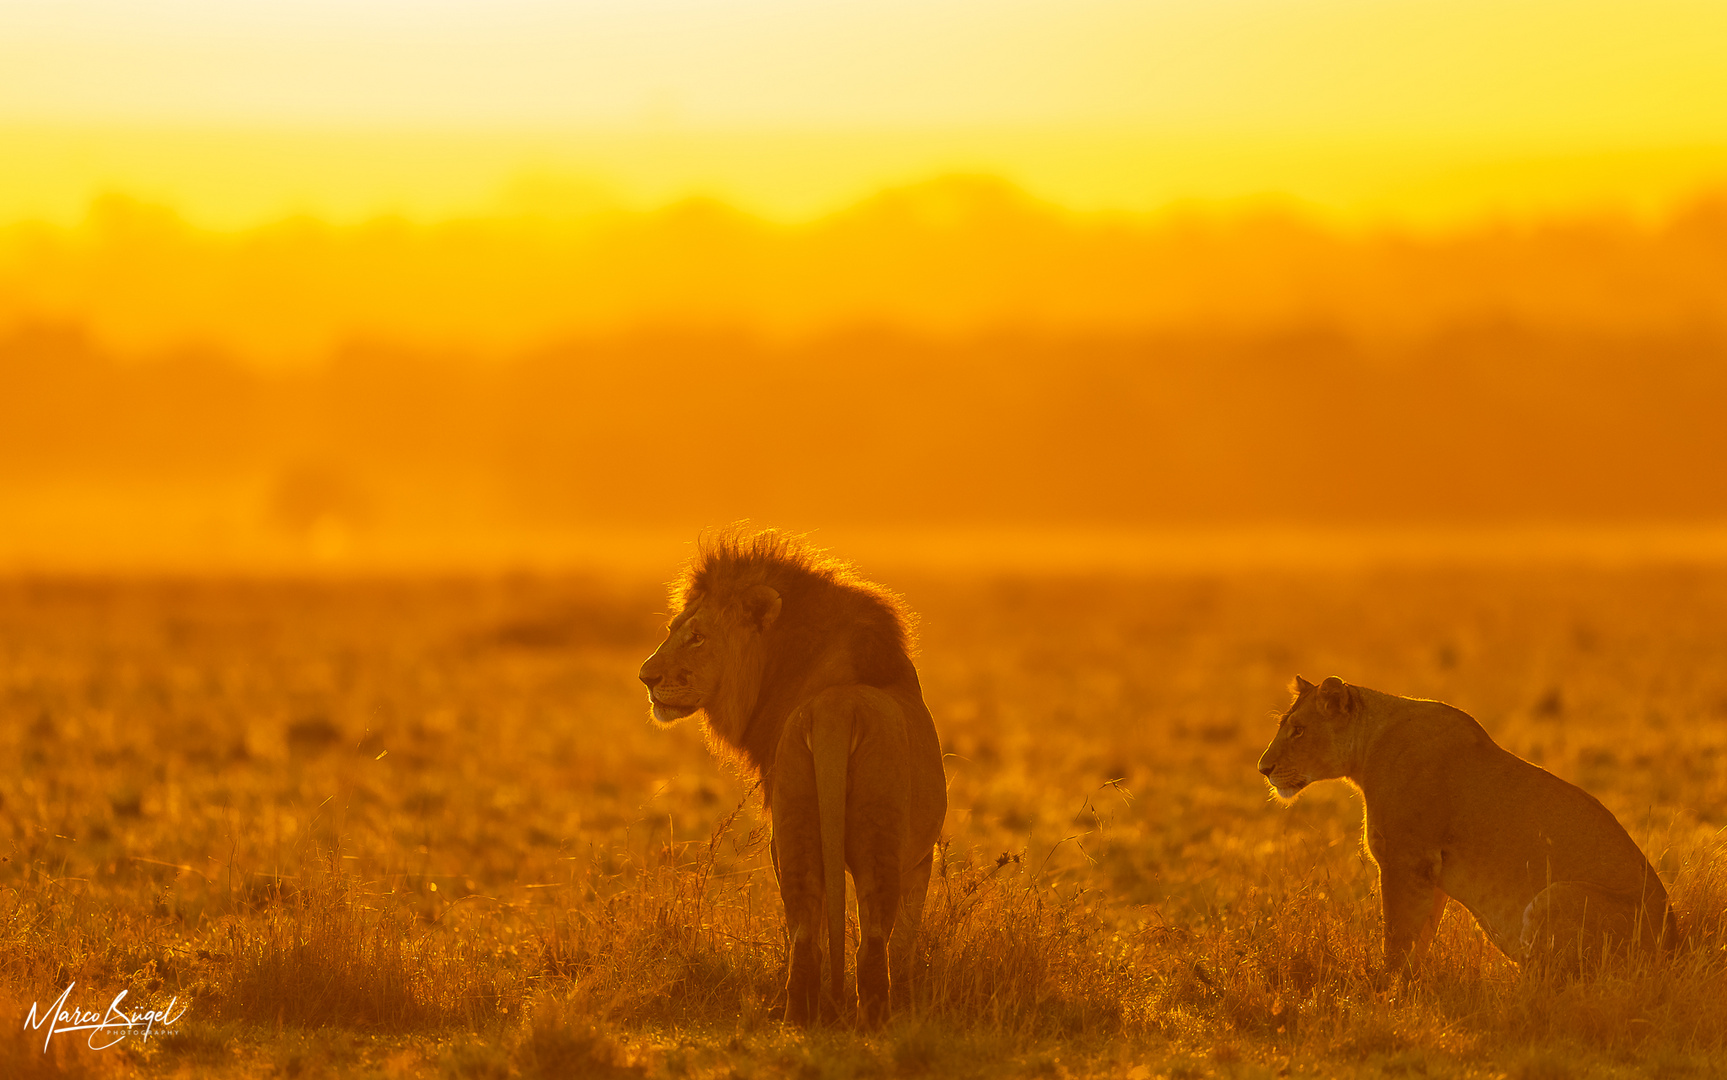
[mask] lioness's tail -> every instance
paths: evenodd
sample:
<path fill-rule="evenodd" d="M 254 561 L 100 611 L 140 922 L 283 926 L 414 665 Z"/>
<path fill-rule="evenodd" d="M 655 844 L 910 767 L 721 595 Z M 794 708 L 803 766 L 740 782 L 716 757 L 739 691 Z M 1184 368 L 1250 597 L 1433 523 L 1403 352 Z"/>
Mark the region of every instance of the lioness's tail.
<path fill-rule="evenodd" d="M 811 747 L 814 763 L 820 829 L 825 898 L 828 920 L 828 950 L 831 992 L 837 1008 L 845 1001 L 845 820 L 849 761 L 853 719 L 848 704 L 838 709 L 816 710 L 811 723 Z"/>

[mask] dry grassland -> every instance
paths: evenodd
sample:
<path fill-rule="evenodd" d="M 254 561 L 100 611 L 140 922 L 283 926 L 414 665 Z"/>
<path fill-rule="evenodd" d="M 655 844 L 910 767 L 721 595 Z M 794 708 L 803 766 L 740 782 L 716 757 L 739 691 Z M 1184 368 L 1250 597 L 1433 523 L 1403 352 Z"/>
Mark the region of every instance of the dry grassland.
<path fill-rule="evenodd" d="M 696 729 L 653 730 L 634 671 L 658 638 L 659 587 L 567 579 L 249 582 L 11 579 L 0 590 L 0 1075 L 771 1078 L 1071 1076 L 1715 1076 L 1727 1070 L 1727 569 L 1467 569 L 1176 578 L 893 579 L 923 616 L 920 668 L 949 756 L 952 812 L 932 901 L 921 1000 L 880 1034 L 788 1032 L 770 1015 L 783 974 L 782 923 L 758 807 L 744 784 L 712 761 Z M 1427 975 L 1405 988 L 1379 980 L 1375 873 L 1359 847 L 1360 805 L 1342 785 L 1323 785 L 1287 809 L 1269 802 L 1254 766 L 1295 672 L 1448 700 L 1473 713 L 1502 744 L 1596 793 L 1646 848 L 1681 907 L 1686 939 L 1670 960 L 1552 983 L 1519 974 L 1452 905 Z M 63 1035 L 48 1055 L 20 1021 L 74 980 L 87 1008 L 128 987 L 134 999 L 190 1006 L 178 1033 L 93 1054 Z"/>

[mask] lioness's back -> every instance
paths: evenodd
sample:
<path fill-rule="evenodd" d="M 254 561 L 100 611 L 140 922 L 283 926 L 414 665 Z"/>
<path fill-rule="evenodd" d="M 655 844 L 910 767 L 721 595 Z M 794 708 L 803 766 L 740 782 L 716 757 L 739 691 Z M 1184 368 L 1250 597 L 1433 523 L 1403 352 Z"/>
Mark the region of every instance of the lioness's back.
<path fill-rule="evenodd" d="M 1586 791 L 1494 744 L 1475 761 L 1462 759 L 1453 775 L 1466 796 L 1453 804 L 1456 819 L 1444 852 L 1446 867 L 1441 886 L 1485 923 L 1492 920 L 1490 935 L 1509 943 L 1522 941 L 1525 910 L 1531 898 L 1555 882 L 1587 882 L 1606 893 L 1640 905 L 1646 900 L 1664 909 L 1667 894 L 1643 853 L 1612 813 Z"/>

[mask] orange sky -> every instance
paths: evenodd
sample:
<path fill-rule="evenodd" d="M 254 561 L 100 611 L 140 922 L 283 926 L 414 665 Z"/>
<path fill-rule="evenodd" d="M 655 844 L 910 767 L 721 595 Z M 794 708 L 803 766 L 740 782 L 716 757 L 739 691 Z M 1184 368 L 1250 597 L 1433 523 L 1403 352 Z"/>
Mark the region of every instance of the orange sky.
<path fill-rule="evenodd" d="M 1662 0 L 219 0 L 0 0 L 0 388 L 0 534 L 0 565 L 248 565 L 348 557 L 376 565 L 576 557 L 598 538 L 654 528 L 682 542 L 699 527 L 745 517 L 795 528 L 898 530 L 1341 528 L 1704 528 L 1715 559 L 1727 510 L 1727 441 L 1718 418 L 1727 350 L 1727 4 Z M 683 438 L 688 415 L 727 417 L 703 440 Z"/>
<path fill-rule="evenodd" d="M 1727 7 L 1716 3 L 1579 0 L 1219 0 L 1139 3 L 1048 0 L 790 3 L 785 0 L 641 0 L 556 4 L 539 0 L 190 0 L 11 1 L 0 8 L 0 219 L 75 219 L 95 192 L 113 188 L 168 202 L 203 224 L 234 227 L 298 211 L 346 221 L 393 209 L 428 219 L 515 203 L 656 205 L 688 193 L 710 193 L 767 216 L 791 220 L 830 211 L 881 187 L 952 171 L 996 173 L 1073 208 L 1151 209 L 1175 200 L 1286 194 L 1342 216 L 1446 222 L 1492 210 L 1522 213 L 1612 204 L 1652 210 L 1727 176 Z"/>

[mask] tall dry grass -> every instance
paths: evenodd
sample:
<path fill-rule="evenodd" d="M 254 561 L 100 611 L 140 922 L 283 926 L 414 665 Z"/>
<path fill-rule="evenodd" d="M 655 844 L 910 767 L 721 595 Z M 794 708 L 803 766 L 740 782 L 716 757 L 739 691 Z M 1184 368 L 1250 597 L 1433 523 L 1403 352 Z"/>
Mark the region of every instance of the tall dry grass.
<path fill-rule="evenodd" d="M 925 620 L 921 672 L 947 747 L 953 812 L 931 894 L 916 999 L 881 1036 L 786 1033 L 773 1017 L 784 973 L 783 925 L 756 798 L 712 762 L 696 731 L 650 729 L 630 677 L 654 637 L 655 589 L 573 579 L 255 583 L 16 580 L 0 586 L 0 750 L 19 765 L 0 776 L 0 985 L 16 1013 L 65 986 L 191 1006 L 181 1034 L 97 1056 L 46 1057 L 14 1039 L 0 1047 L 5 1075 L 301 1072 L 529 1076 L 996 1074 L 1251 1075 L 1299 1066 L 1333 1074 L 1706 1075 L 1727 1058 L 1727 848 L 1727 572 L 1634 568 L 1590 571 L 1475 570 L 1222 577 L 904 582 Z M 1402 984 L 1380 971 L 1375 873 L 1359 848 L 1360 807 L 1340 785 L 1319 786 L 1288 809 L 1269 803 L 1252 767 L 1294 670 L 1450 699 L 1472 711 L 1503 744 L 1588 787 L 1622 818 L 1668 880 L 1685 932 L 1670 957 L 1609 964 L 1569 982 L 1518 971 L 1452 906 L 1422 977 Z"/>

